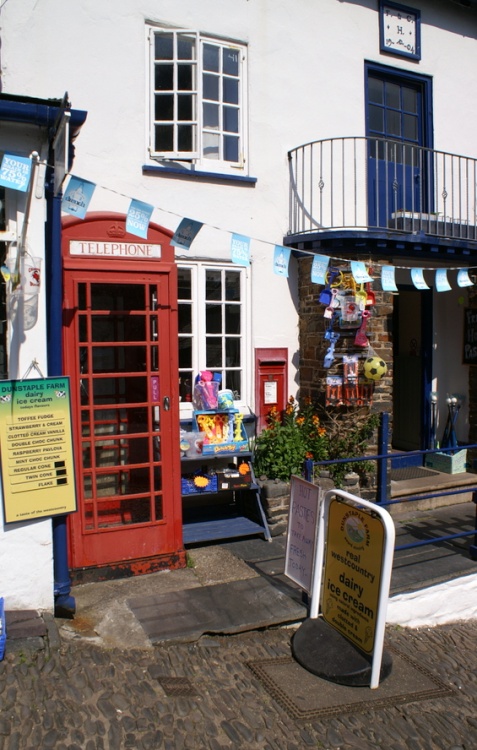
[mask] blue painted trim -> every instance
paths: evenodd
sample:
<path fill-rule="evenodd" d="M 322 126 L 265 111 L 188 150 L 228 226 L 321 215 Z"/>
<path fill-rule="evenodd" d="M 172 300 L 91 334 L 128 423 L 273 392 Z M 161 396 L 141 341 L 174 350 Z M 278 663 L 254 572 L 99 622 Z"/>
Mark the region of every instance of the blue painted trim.
<path fill-rule="evenodd" d="M 391 0 L 380 0 L 379 8 L 380 20 L 379 18 L 380 30 L 380 51 L 383 53 L 414 60 L 421 60 L 421 25 L 420 10 L 416 8 L 396 3 Z M 416 48 L 414 53 L 408 51 L 404 49 L 394 49 L 386 45 L 385 41 L 386 37 L 386 28 L 385 21 L 384 6 L 387 6 L 395 10 L 404 14 L 410 14 L 416 17 Z"/>
<path fill-rule="evenodd" d="M 25 101 L 20 101 L 16 98 L 8 99 L 0 95 L 0 121 L 4 121 L 17 122 L 50 128 L 55 125 L 62 103 L 58 99 L 58 103 L 41 103 L 41 100 Z M 86 119 L 87 115 L 86 111 L 72 109 L 70 122 L 72 137 L 76 134 L 84 123 Z"/>
<path fill-rule="evenodd" d="M 430 76 L 417 74 L 410 71 L 403 70 L 390 66 L 369 61 L 365 61 L 365 76 L 364 80 L 365 90 L 365 110 L 367 113 L 369 104 L 368 89 L 368 78 L 370 73 L 404 84 L 408 83 L 421 86 L 423 99 L 422 112 L 423 121 L 422 124 L 422 146 L 432 149 L 434 147 L 433 130 L 433 98 L 432 77 Z M 366 135 L 369 135 L 368 128 L 368 122 L 366 122 Z"/>
<path fill-rule="evenodd" d="M 236 183 L 244 183 L 253 185 L 257 182 L 257 178 L 253 177 L 228 174 L 193 170 L 182 169 L 177 167 L 171 167 L 147 165 L 143 165 L 142 170 L 143 174 L 159 174 L 180 176 L 189 179 L 213 181 L 215 180 Z"/>

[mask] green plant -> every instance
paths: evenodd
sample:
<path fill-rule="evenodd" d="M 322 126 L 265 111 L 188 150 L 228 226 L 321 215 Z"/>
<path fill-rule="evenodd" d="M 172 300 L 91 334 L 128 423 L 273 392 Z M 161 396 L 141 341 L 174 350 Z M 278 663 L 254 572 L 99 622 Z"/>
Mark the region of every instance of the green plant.
<path fill-rule="evenodd" d="M 289 481 L 292 474 L 301 475 L 305 459 L 310 458 L 317 461 L 326 459 L 328 452 L 326 432 L 310 400 L 306 400 L 301 406 L 290 396 L 285 412 L 281 415 L 275 408 L 271 408 L 268 418 L 268 427 L 255 439 L 255 471 L 258 476 L 265 476 L 271 479 L 279 479 L 285 481 Z"/>
<path fill-rule="evenodd" d="M 369 443 L 379 423 L 379 414 L 355 413 L 351 420 L 349 414 L 341 417 L 328 415 L 327 426 L 327 433 L 329 441 L 328 459 L 332 460 L 364 456 Z M 327 465 L 327 467 L 336 487 L 341 487 L 345 476 L 350 472 L 355 472 L 362 478 L 375 470 L 375 464 L 370 461 L 360 460 Z"/>
<path fill-rule="evenodd" d="M 268 416 L 268 427 L 255 439 L 255 472 L 257 476 L 265 476 L 269 479 L 278 479 L 289 482 L 291 474 L 302 475 L 305 458 L 315 462 L 364 456 L 367 446 L 379 422 L 378 414 L 360 414 L 355 412 L 334 416 L 324 412 L 320 418 L 318 408 L 307 398 L 300 404 L 291 396 L 285 411 L 282 415 L 273 407 Z M 349 461 L 326 465 L 336 487 L 341 487 L 346 474 L 355 470 L 361 477 L 374 471 L 374 464 L 369 461 Z"/>

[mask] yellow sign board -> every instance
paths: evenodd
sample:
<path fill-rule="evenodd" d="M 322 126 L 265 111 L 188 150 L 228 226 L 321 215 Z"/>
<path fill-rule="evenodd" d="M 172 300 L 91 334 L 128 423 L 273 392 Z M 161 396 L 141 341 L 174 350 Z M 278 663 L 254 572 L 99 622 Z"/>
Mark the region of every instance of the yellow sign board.
<path fill-rule="evenodd" d="M 382 520 L 370 511 L 335 500 L 331 501 L 329 509 L 322 596 L 322 616 L 335 629 L 366 653 L 372 653 L 374 646 L 379 599 L 385 535 Z"/>
<path fill-rule="evenodd" d="M 69 379 L 61 376 L 55 378 L 27 379 L 20 381 L 0 381 L 0 441 L 4 512 L 5 522 L 9 523 L 68 513 L 76 510 L 76 494 L 71 425 Z"/>

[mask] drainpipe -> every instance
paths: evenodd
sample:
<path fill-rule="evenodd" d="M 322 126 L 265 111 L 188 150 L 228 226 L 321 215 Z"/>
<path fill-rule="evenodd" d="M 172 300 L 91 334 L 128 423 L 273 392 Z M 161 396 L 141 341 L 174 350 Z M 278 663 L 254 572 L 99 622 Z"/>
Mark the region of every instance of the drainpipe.
<path fill-rule="evenodd" d="M 54 197 L 53 184 L 53 173 L 47 183 L 47 212 L 46 249 L 49 271 L 47 278 L 47 354 L 48 376 L 62 375 L 62 303 L 61 228 L 61 195 Z M 71 617 L 76 612 L 76 603 L 74 598 L 71 594 L 71 584 L 68 565 L 67 516 L 52 517 L 54 572 L 55 617 Z"/>

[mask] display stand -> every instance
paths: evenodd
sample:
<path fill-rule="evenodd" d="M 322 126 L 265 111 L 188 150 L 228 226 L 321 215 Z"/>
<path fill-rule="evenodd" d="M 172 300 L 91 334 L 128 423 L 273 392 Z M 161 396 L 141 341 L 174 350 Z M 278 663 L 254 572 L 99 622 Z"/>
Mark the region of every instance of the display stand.
<path fill-rule="evenodd" d="M 249 448 L 248 438 L 243 427 L 238 441 L 225 441 L 221 443 L 205 443 L 198 427 L 204 420 L 200 418 L 207 415 L 212 417 L 219 412 L 202 412 L 194 412 L 192 425 L 194 429 L 192 440 L 186 433 L 185 444 L 191 446 L 181 458 L 183 524 L 183 540 L 185 545 L 217 540 L 258 535 L 262 533 L 267 541 L 271 541 L 271 536 L 260 498 L 260 488 L 256 481 L 253 470 L 253 455 Z M 248 471 L 241 474 L 238 467 L 242 464 L 247 466 Z"/>

